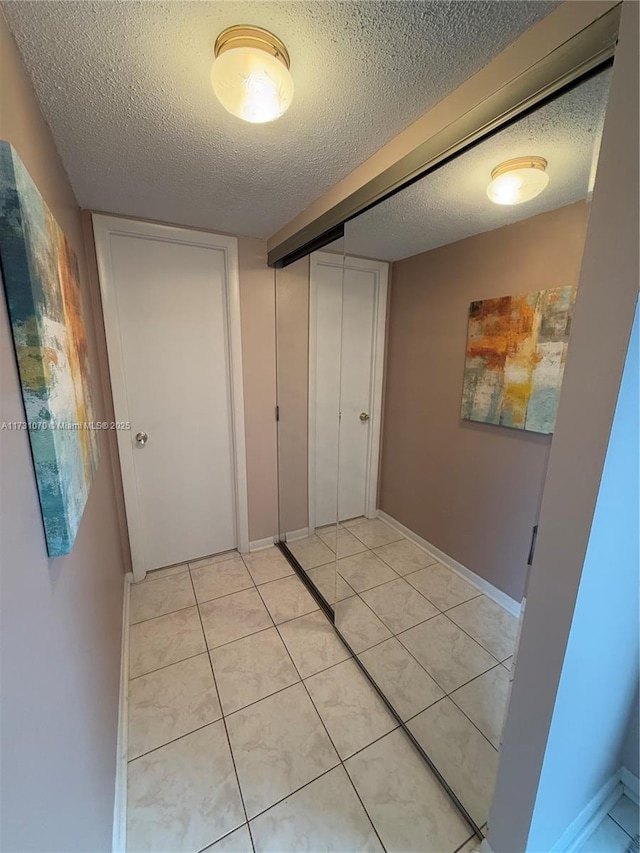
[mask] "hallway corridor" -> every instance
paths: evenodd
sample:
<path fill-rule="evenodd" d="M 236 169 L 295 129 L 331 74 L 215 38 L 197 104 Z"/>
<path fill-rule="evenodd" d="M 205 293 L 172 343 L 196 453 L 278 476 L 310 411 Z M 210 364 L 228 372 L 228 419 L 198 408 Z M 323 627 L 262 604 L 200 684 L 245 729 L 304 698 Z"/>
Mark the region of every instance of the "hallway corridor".
<path fill-rule="evenodd" d="M 476 849 L 469 828 L 352 660 L 327 620 L 279 551 L 273 548 L 239 557 L 235 552 L 155 572 L 131 588 L 127 847 L 128 851 L 212 851 L 228 853 L 251 851 L 427 851 L 451 853 Z"/>

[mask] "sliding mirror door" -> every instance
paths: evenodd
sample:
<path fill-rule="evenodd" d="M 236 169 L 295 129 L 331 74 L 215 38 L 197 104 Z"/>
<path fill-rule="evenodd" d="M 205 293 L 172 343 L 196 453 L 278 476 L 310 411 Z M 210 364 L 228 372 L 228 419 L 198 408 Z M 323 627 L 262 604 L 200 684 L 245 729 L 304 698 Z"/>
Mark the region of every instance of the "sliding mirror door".
<path fill-rule="evenodd" d="M 449 789 L 479 828 L 486 822 L 492 797 L 530 562 L 570 332 L 609 83 L 609 71 L 600 72 L 345 225 L 340 386 L 337 583 L 345 595 L 336 603 L 334 623 Z"/>
<path fill-rule="evenodd" d="M 331 610 L 341 592 L 337 589 L 335 569 L 337 532 L 341 357 L 342 353 L 343 263 L 341 243 L 334 243 L 324 251 L 312 254 L 276 272 L 279 506 L 279 531 L 281 546 L 296 567 L 313 585 Z"/>

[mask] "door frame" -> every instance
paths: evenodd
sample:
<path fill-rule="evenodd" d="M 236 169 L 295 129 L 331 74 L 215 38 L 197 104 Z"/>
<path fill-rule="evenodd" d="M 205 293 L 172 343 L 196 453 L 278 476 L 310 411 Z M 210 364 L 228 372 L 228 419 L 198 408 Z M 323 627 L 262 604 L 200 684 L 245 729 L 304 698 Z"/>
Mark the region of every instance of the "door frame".
<path fill-rule="evenodd" d="M 130 418 L 116 294 L 113 282 L 110 242 L 111 236 L 118 235 L 219 250 L 224 253 L 226 278 L 226 319 L 229 353 L 229 373 L 231 397 L 230 415 L 233 450 L 235 521 L 238 550 L 243 553 L 249 551 L 248 506 L 240 306 L 238 251 L 237 238 L 193 229 L 93 213 L 92 219 L 110 376 L 115 416 L 117 421 L 130 422 Z M 145 557 L 133 456 L 134 448 L 128 431 L 116 430 L 116 436 L 121 470 L 134 580 L 143 580 L 146 574 Z"/>
<path fill-rule="evenodd" d="M 317 268 L 323 266 L 369 272 L 374 272 L 376 289 L 372 351 L 371 356 L 371 386 L 369 410 L 371 414 L 367 454 L 367 470 L 365 488 L 365 517 L 375 518 L 377 513 L 377 500 L 382 424 L 382 404 L 389 263 L 334 253 L 318 251 L 310 255 L 309 308 L 309 377 L 308 400 L 308 481 L 309 535 L 313 535 L 315 527 L 315 432 L 316 362 L 317 349 L 316 332 L 317 288 Z"/>

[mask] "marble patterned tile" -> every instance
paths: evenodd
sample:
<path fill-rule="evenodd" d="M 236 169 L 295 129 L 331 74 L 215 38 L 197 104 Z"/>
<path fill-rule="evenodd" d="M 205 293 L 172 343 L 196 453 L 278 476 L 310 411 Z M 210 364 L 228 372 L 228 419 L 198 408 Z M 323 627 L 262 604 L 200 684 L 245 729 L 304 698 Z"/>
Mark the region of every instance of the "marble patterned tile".
<path fill-rule="evenodd" d="M 369 548 L 377 548 L 389 543 L 403 539 L 403 535 L 380 519 L 368 520 L 360 524 L 349 526 L 349 531 Z"/>
<path fill-rule="evenodd" d="M 455 851 L 469 836 L 468 826 L 446 793 L 412 745 L 407 736 L 399 728 L 344 762 L 346 769 L 386 849 L 403 853 L 441 853 Z"/>
<path fill-rule="evenodd" d="M 224 837 L 212 845 L 206 848 L 202 853 L 233 853 L 253 853 L 253 846 L 247 823 Z"/>
<path fill-rule="evenodd" d="M 334 610 L 336 626 L 356 654 L 362 652 L 392 636 L 389 630 L 358 595 L 336 602 Z"/>
<path fill-rule="evenodd" d="M 250 819 L 338 764 L 339 759 L 316 711 L 303 685 L 299 683 L 232 714 L 226 718 L 231 745 L 247 812 Z"/>
<path fill-rule="evenodd" d="M 295 683 L 300 680 L 284 644 L 275 628 L 271 628 L 235 641 L 210 651 L 217 686 L 225 716 L 235 711 Z"/>
<path fill-rule="evenodd" d="M 501 661 L 513 654 L 518 627 L 518 619 L 512 615 L 486 596 L 482 596 L 455 607 L 447 613 L 450 618 L 492 654 L 497 660 Z"/>
<path fill-rule="evenodd" d="M 399 578 L 396 573 L 371 551 L 366 551 L 349 557 L 339 559 L 337 563 L 338 572 L 357 593 Z"/>
<path fill-rule="evenodd" d="M 130 625 L 192 606 L 196 604 L 190 577 L 187 571 L 148 582 L 137 583 L 131 584 L 130 595 Z"/>
<path fill-rule="evenodd" d="M 141 676 L 130 681 L 128 693 L 128 756 L 130 760 L 219 719 L 222 715 L 209 660 L 207 654 L 201 654 Z"/>
<path fill-rule="evenodd" d="M 205 557 L 189 562 L 189 568 L 192 570 L 208 565 L 212 565 L 232 559 L 237 559 L 240 555 L 236 549 L 224 552 L 218 554 Z"/>
<path fill-rule="evenodd" d="M 206 651 L 206 646 L 199 615 L 196 606 L 132 625 L 130 629 L 129 676 L 133 678 Z"/>
<path fill-rule="evenodd" d="M 510 673 L 513 669 L 513 655 L 502 661 L 502 666 L 505 667 Z"/>
<path fill-rule="evenodd" d="M 631 839 L 611 817 L 606 816 L 590 837 L 579 849 L 579 853 L 628 853 L 633 849 L 631 846 Z"/>
<path fill-rule="evenodd" d="M 279 549 L 275 547 L 271 547 L 242 555 L 243 559 L 254 581 L 257 585 L 269 582 L 284 577 L 295 574 L 294 569 Z"/>
<path fill-rule="evenodd" d="M 397 579 L 361 593 L 361 597 L 395 635 L 439 614 L 439 610 L 402 578 Z"/>
<path fill-rule="evenodd" d="M 306 678 L 314 674 L 349 658 L 349 653 L 337 635 L 332 625 L 323 613 L 319 610 L 279 625 L 279 631 L 301 677 Z"/>
<path fill-rule="evenodd" d="M 638 804 L 634 803 L 628 796 L 623 795 L 610 810 L 609 814 L 615 822 L 627 832 L 632 837 L 638 836 L 640 829 L 640 817 Z"/>
<path fill-rule="evenodd" d="M 139 583 L 145 583 L 149 581 L 166 577 L 177 575 L 188 571 L 189 567 L 188 562 L 154 570 L 147 572 L 145 579 Z"/>
<path fill-rule="evenodd" d="M 397 713 L 406 721 L 434 703 L 444 696 L 444 692 L 396 638 L 392 638 L 360 654 L 360 659 L 392 704 Z"/>
<path fill-rule="evenodd" d="M 306 686 L 340 756 L 343 760 L 393 729 L 398 725 L 354 660 L 347 660 L 305 680 Z"/>
<path fill-rule="evenodd" d="M 191 575 L 198 603 L 204 602 L 253 587 L 254 583 L 242 559 L 239 557 L 214 564 L 206 565 L 192 570 Z"/>
<path fill-rule="evenodd" d="M 503 666 L 496 666 L 452 693 L 450 697 L 494 746 L 497 749 L 500 745 L 509 692 L 510 676 Z"/>
<path fill-rule="evenodd" d="M 367 546 L 350 533 L 347 529 L 340 527 L 336 533 L 335 525 L 333 529 L 318 533 L 323 542 L 335 553 L 336 551 L 336 540 L 337 542 L 337 557 L 343 557 L 349 556 L 367 550 Z"/>
<path fill-rule="evenodd" d="M 260 815 L 250 823 L 257 853 L 345 853 L 352 850 L 361 853 L 384 853 L 371 823 L 343 767 L 336 767 Z"/>
<path fill-rule="evenodd" d="M 253 588 L 235 593 L 224 597 L 203 603 L 199 607 L 208 648 L 211 649 L 257 632 L 272 626 L 272 621 L 257 590 Z"/>
<path fill-rule="evenodd" d="M 405 579 L 437 607 L 441 610 L 446 610 L 467 600 L 481 595 L 480 591 L 446 566 L 436 562 L 428 567 L 406 575 Z"/>
<path fill-rule="evenodd" d="M 414 543 L 405 538 L 375 549 L 375 553 L 396 571 L 399 575 L 405 575 L 436 563 L 436 559 Z"/>
<path fill-rule="evenodd" d="M 289 548 L 296 558 L 302 567 L 306 570 L 335 561 L 335 554 L 321 538 L 315 535 L 305 538 L 286 542 Z"/>
<path fill-rule="evenodd" d="M 337 574 L 335 563 L 310 569 L 307 573 L 309 577 L 327 601 L 332 605 L 336 602 L 355 595 L 354 591 L 341 576 Z"/>
<path fill-rule="evenodd" d="M 275 623 L 278 624 L 298 617 L 318 609 L 317 603 L 296 575 L 271 582 L 260 586 L 260 593 Z"/>
<path fill-rule="evenodd" d="M 493 795 L 498 763 L 498 752 L 449 698 L 445 697 L 410 721 L 409 728 L 478 825 L 486 822 Z"/>
<path fill-rule="evenodd" d="M 191 853 L 209 845 L 245 822 L 245 817 L 223 722 L 218 721 L 128 763 L 127 849 L 138 853 L 164 851 L 175 853 Z"/>
<path fill-rule="evenodd" d="M 496 662 L 492 656 L 446 617 L 441 614 L 399 635 L 398 638 L 445 692 L 449 693 L 494 666 Z"/>

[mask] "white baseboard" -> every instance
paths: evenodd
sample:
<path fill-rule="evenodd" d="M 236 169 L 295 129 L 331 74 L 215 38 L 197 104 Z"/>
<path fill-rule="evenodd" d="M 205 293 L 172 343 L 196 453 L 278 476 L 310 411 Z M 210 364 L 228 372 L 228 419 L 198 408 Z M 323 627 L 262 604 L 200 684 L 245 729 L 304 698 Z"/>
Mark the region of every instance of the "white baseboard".
<path fill-rule="evenodd" d="M 521 604 L 487 581 L 424 539 L 383 511 L 378 509 L 378 516 L 428 553 L 436 560 L 454 571 L 518 619 L 521 612 Z"/>
<path fill-rule="evenodd" d="M 133 574 L 128 572 L 125 576 L 124 584 L 120 676 L 116 768 L 112 847 L 113 853 L 126 853 L 126 814 L 127 792 L 128 700 L 129 660 L 129 624 L 130 590 L 133 579 Z"/>
<path fill-rule="evenodd" d="M 622 795 L 621 770 L 618 770 L 602 787 L 568 827 L 551 849 L 549 853 L 577 853 L 583 846 Z"/>
<path fill-rule="evenodd" d="M 305 527 L 300 529 L 285 533 L 284 540 L 286 542 L 296 541 L 297 540 L 307 538 L 309 535 L 309 528 Z"/>
<path fill-rule="evenodd" d="M 624 789 L 624 793 L 637 804 L 639 804 L 639 793 L 640 784 L 638 776 L 635 775 L 625 767 L 623 766 L 620 771 L 620 779 Z"/>
<path fill-rule="evenodd" d="M 274 536 L 270 536 L 262 539 L 251 541 L 249 544 L 249 551 L 251 552 L 265 549 L 273 546 L 274 542 Z"/>

